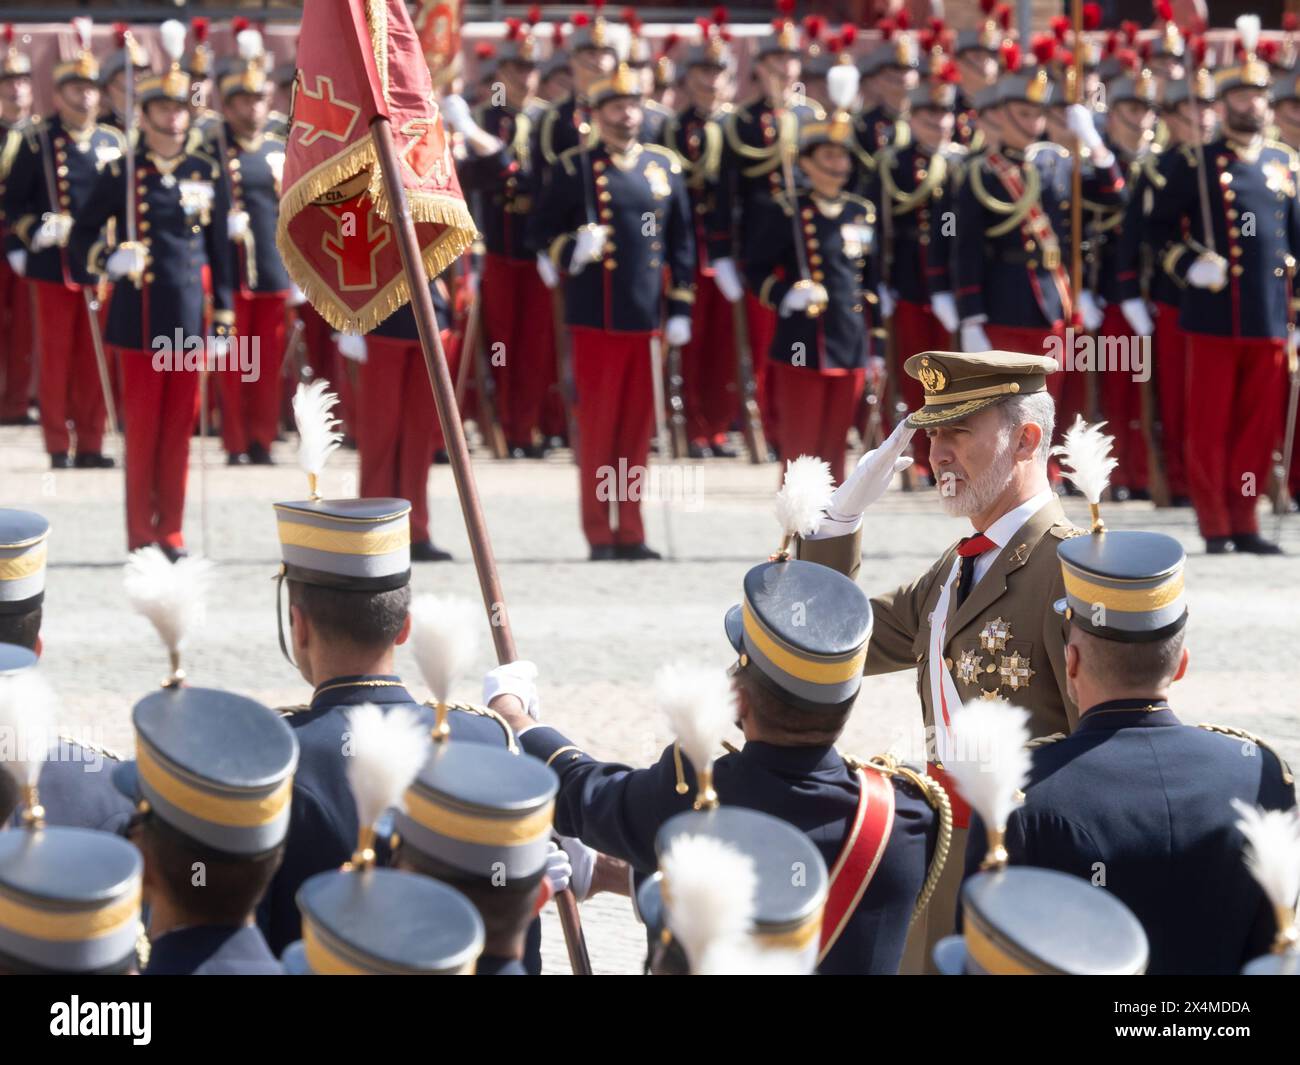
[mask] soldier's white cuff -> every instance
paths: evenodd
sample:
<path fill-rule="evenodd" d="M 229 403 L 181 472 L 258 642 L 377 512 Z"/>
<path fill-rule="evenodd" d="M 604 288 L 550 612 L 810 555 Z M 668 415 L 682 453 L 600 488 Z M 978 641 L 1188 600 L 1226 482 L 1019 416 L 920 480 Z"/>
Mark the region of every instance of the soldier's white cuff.
<path fill-rule="evenodd" d="M 806 540 L 822 540 L 853 534 L 862 526 L 863 514 L 853 518 L 845 518 L 826 514 L 817 530 L 804 538 Z"/>

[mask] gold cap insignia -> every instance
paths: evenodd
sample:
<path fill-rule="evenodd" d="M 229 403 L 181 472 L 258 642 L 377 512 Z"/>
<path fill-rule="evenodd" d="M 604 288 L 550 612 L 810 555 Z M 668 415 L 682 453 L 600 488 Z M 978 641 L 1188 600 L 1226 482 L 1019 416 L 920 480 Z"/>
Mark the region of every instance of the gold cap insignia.
<path fill-rule="evenodd" d="M 1050 81 L 1045 70 L 1039 69 L 1026 88 L 1025 96 L 1027 100 L 1033 103 L 1044 103 L 1048 96 L 1050 91 Z"/>
<path fill-rule="evenodd" d="M 939 364 L 933 362 L 927 358 L 922 360 L 922 364 L 918 372 L 918 378 L 922 384 L 925 391 L 931 394 L 941 393 L 945 390 L 949 382 L 949 378 L 947 374 Z"/>

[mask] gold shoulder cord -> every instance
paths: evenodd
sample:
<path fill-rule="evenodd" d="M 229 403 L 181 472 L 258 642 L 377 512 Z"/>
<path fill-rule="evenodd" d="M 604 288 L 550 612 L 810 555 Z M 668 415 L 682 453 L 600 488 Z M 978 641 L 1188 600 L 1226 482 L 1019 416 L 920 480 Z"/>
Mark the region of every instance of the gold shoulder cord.
<path fill-rule="evenodd" d="M 515 130 L 511 145 L 511 151 L 523 170 L 528 170 L 530 152 L 530 141 L 532 130 L 532 121 L 526 112 L 521 110 L 515 116 Z"/>
<path fill-rule="evenodd" d="M 922 203 L 931 198 L 936 188 L 946 179 L 948 172 L 948 165 L 944 156 L 937 154 L 932 157 L 925 179 L 910 193 L 905 193 L 898 189 L 892 175 L 893 158 L 891 153 L 888 166 L 881 166 L 882 182 L 888 190 L 889 196 L 896 205 L 893 210 L 894 217 L 901 216 L 914 210 Z"/>
<path fill-rule="evenodd" d="M 112 761 L 119 762 L 123 761 L 122 755 L 107 747 L 89 742 L 80 737 L 65 733 L 60 733 L 58 737 L 61 742 L 68 743 L 74 743 L 83 748 L 98 754 Z"/>
<path fill-rule="evenodd" d="M 870 768 L 890 776 L 901 776 L 918 788 L 929 805 L 935 810 L 939 820 L 939 827 L 934 855 L 909 920 L 909 929 L 925 910 L 937 886 L 949 856 L 953 827 L 951 803 L 944 789 L 929 776 L 901 764 L 893 755 L 877 755 L 864 764 L 848 756 L 842 756 L 851 769 Z"/>
<path fill-rule="evenodd" d="M 544 161 L 549 165 L 555 165 L 557 157 L 553 149 L 553 129 L 558 116 L 558 108 L 550 107 L 542 116 L 539 134 L 539 142 Z"/>
<path fill-rule="evenodd" d="M 488 707 L 462 702 L 452 702 L 447 704 L 449 710 L 458 710 L 478 716 L 492 719 L 501 727 L 505 735 L 507 750 L 513 754 L 518 754 L 519 750 L 513 730 L 502 715 Z M 428 701 L 423 705 L 436 710 L 436 704 L 432 701 Z"/>
<path fill-rule="evenodd" d="M 1279 752 L 1266 742 L 1256 735 L 1245 730 L 1236 728 L 1205 723 L 1196 725 L 1200 729 L 1238 739 L 1245 740 L 1272 753 L 1278 760 L 1282 772 L 1283 782 L 1288 785 L 1294 785 L 1294 777 L 1289 765 Z"/>
<path fill-rule="evenodd" d="M 310 709 L 310 704 L 301 704 L 293 706 L 275 708 L 275 712 L 283 717 L 288 717 Z"/>
<path fill-rule="evenodd" d="M 977 165 L 970 168 L 969 175 L 973 192 L 977 200 L 982 206 L 996 214 L 1009 215 L 1006 220 L 993 226 L 986 230 L 986 236 L 1001 236 L 1020 225 L 1038 199 L 1041 189 L 1041 179 L 1036 167 L 1027 167 L 1025 194 L 1016 203 L 1008 203 L 997 198 L 988 192 L 984 184 L 983 167 Z"/>
<path fill-rule="evenodd" d="M 1026 750 L 1033 750 L 1053 744 L 1067 738 L 1067 734 L 1063 732 L 1056 733 L 1034 738 L 1027 742 L 1024 746 Z"/>

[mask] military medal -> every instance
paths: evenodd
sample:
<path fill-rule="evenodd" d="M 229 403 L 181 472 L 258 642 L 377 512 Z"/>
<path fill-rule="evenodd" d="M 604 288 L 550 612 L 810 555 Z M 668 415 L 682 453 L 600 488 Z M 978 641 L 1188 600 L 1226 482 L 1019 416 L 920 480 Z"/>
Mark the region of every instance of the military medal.
<path fill-rule="evenodd" d="M 986 623 L 980 632 L 979 636 L 981 648 L 989 653 L 1003 650 L 1006 646 L 1007 642 L 1012 636 L 1010 625 L 1003 619 L 999 617 Z"/>
<path fill-rule="evenodd" d="M 1030 679 L 1036 672 L 1029 666 L 1029 657 L 1023 657 L 1014 652 L 1012 654 L 1002 656 L 998 671 L 999 675 L 999 685 L 1003 685 L 1012 690 L 1018 690 L 1028 686 Z"/>
<path fill-rule="evenodd" d="M 176 179 L 172 174 L 168 173 L 161 176 L 161 182 L 163 186 L 169 189 L 175 187 L 177 183 Z"/>
<path fill-rule="evenodd" d="M 973 649 L 967 649 L 961 653 L 956 665 L 957 679 L 963 683 L 969 685 L 977 683 L 978 677 L 982 667 L 980 654 Z"/>

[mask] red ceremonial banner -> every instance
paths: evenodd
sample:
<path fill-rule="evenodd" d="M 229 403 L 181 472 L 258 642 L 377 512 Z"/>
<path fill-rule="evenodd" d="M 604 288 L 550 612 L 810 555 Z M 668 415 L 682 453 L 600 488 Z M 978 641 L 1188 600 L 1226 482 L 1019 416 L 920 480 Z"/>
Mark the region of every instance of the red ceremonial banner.
<path fill-rule="evenodd" d="M 402 0 L 306 0 L 302 19 L 285 160 L 277 243 L 289 274 L 319 312 L 336 329 L 366 333 L 411 298 L 370 129 L 377 115 L 389 119 L 401 166 L 401 175 L 428 276 L 437 276 L 472 243 L 476 230 L 464 200 L 420 41 Z"/>
<path fill-rule="evenodd" d="M 433 82 L 438 86 L 444 86 L 462 72 L 461 30 L 463 22 L 464 0 L 421 0 L 414 23 Z"/>

